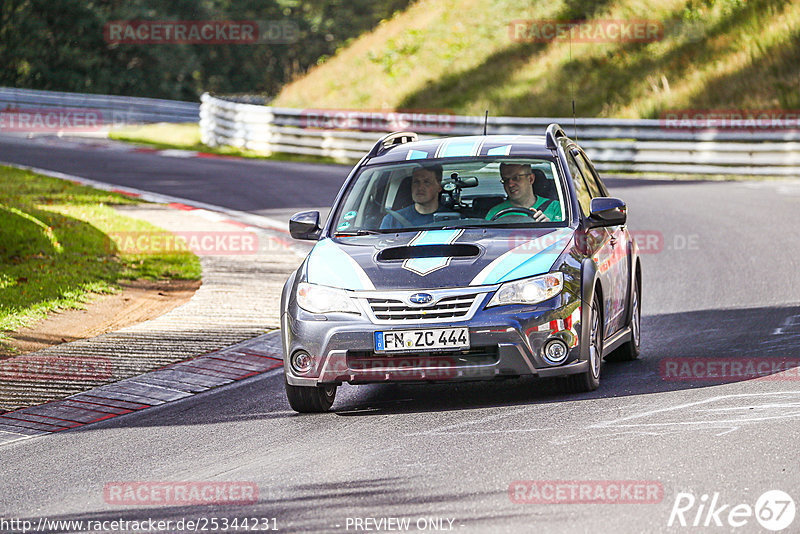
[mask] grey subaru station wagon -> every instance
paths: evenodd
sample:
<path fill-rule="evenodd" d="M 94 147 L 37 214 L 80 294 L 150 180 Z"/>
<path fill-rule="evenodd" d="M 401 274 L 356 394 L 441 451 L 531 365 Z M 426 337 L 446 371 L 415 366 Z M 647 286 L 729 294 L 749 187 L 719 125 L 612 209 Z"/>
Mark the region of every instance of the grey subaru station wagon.
<path fill-rule="evenodd" d="M 554 123 L 541 135 L 489 135 L 418 140 L 415 133 L 399 132 L 383 137 L 349 174 L 323 227 L 318 212 L 299 212 L 289 221 L 292 237 L 318 241 L 299 268 L 289 278 L 282 292 L 281 311 L 286 392 L 291 407 L 297 412 L 323 412 L 333 406 L 337 385 L 385 382 L 439 382 L 509 378 L 525 376 L 559 377 L 571 392 L 592 391 L 599 386 L 602 359 L 631 360 L 639 356 L 640 339 L 641 267 L 637 248 L 626 226 L 626 204 L 610 195 L 584 151 Z"/>

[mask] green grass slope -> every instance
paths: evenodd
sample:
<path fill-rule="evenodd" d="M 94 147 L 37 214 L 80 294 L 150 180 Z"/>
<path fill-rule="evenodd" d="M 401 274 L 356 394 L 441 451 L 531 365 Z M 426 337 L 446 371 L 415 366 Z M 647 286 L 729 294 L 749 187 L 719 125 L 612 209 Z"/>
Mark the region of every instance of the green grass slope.
<path fill-rule="evenodd" d="M 578 117 L 656 118 L 664 111 L 678 109 L 797 109 L 800 105 L 800 2 L 785 0 L 532 0 L 421 0 L 339 51 L 334 57 L 284 88 L 273 105 L 300 108 L 391 109 L 437 110 L 443 113 L 482 115 L 487 107 L 492 115 L 531 116 L 571 116 L 570 94 L 575 94 Z M 510 22 L 521 19 L 526 20 L 659 20 L 664 26 L 663 38 L 649 42 L 586 43 L 559 41 L 545 43 L 523 42 L 511 38 Z"/>
<path fill-rule="evenodd" d="M 199 259 L 192 252 L 180 250 L 138 254 L 118 250 L 112 236 L 131 232 L 160 233 L 164 231 L 143 221 L 124 216 L 113 209 L 114 205 L 136 204 L 141 202 L 115 193 L 97 190 L 22 170 L 0 166 L 0 354 L 3 350 L 3 340 L 11 332 L 44 318 L 48 312 L 59 309 L 80 308 L 95 294 L 116 292 L 120 279 L 199 279 L 202 273 Z"/>

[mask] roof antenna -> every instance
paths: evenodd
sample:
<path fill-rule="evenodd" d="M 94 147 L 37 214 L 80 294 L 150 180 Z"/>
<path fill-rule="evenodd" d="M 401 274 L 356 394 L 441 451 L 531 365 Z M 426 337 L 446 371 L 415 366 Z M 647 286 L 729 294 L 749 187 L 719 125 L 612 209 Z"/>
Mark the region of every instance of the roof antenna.
<path fill-rule="evenodd" d="M 570 76 L 570 86 L 572 103 L 573 125 L 575 141 L 577 142 L 578 138 L 576 120 L 575 93 L 574 92 L 574 76 Z M 572 62 L 572 40 L 571 42 L 572 27 L 570 27 L 569 36 L 569 59 L 570 65 Z"/>
<path fill-rule="evenodd" d="M 574 134 L 576 143 L 578 140 L 578 136 L 577 131 L 576 120 L 575 101 L 573 96 L 572 103 L 573 123 Z"/>
<path fill-rule="evenodd" d="M 488 117 L 488 112 L 489 114 L 488 108 L 485 113 L 484 129 L 483 134 L 485 136 L 487 135 Z"/>

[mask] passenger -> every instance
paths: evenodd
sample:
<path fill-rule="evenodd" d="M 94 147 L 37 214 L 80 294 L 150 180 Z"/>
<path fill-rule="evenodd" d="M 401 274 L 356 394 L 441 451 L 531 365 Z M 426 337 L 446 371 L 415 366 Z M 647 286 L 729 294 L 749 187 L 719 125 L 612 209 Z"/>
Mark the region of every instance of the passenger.
<path fill-rule="evenodd" d="M 510 208 L 525 208 L 531 210 L 534 214 L 533 219 L 538 222 L 561 221 L 561 214 L 560 203 L 556 200 L 536 196 L 533 190 L 533 185 L 535 178 L 530 164 L 500 163 L 500 170 L 501 180 L 507 195 L 508 199 L 493 207 L 485 217 L 489 220 L 502 210 Z M 503 214 L 500 218 L 507 216 Z M 507 215 L 514 215 L 513 212 Z"/>
<path fill-rule="evenodd" d="M 439 208 L 439 195 L 442 190 L 442 180 L 443 170 L 440 164 L 416 167 L 411 176 L 411 192 L 413 203 L 405 208 L 400 209 L 396 213 L 405 220 L 400 220 L 392 214 L 387 214 L 381 222 L 380 229 L 396 229 L 408 227 L 424 226 L 434 221 L 434 214 Z"/>

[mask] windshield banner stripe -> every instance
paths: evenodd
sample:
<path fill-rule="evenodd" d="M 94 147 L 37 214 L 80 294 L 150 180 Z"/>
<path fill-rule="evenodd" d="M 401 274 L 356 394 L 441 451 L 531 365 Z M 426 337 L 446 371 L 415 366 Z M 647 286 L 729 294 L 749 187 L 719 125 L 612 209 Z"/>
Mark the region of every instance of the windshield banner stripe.
<path fill-rule="evenodd" d="M 436 157 L 444 158 L 449 157 L 453 157 L 476 156 L 480 147 L 482 144 L 482 138 L 477 139 L 461 140 L 447 140 L 443 142 L 437 150 Z"/>
<path fill-rule="evenodd" d="M 427 159 L 428 157 L 428 153 L 424 151 L 415 150 L 411 149 L 412 150 L 409 150 L 407 155 L 406 160 Z"/>
<path fill-rule="evenodd" d="M 487 153 L 488 156 L 505 156 L 509 155 L 511 149 L 511 145 L 505 145 L 503 146 L 495 147 L 488 150 Z"/>

